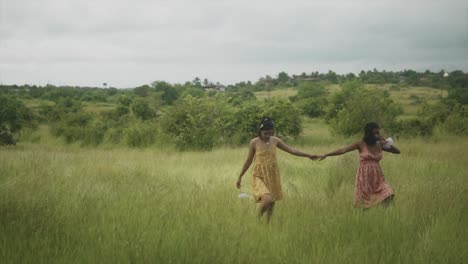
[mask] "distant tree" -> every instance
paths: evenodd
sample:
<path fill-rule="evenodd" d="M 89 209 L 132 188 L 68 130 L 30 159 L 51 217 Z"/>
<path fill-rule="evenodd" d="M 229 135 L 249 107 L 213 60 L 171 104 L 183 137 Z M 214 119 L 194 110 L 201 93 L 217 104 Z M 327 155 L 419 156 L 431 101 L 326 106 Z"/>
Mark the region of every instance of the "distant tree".
<path fill-rule="evenodd" d="M 176 89 L 170 84 L 166 82 L 162 81 L 156 81 L 151 84 L 151 85 L 156 91 L 157 92 L 161 93 L 161 100 L 162 100 L 164 104 L 170 105 L 174 102 L 179 98 L 179 93 L 177 89 Z M 192 86 L 189 82 L 185 85 Z"/>
<path fill-rule="evenodd" d="M 332 119 L 336 117 L 339 111 L 343 109 L 345 105 L 347 100 L 355 93 L 364 88 L 364 84 L 360 80 L 349 81 L 341 84 L 342 91 L 335 93 L 330 97 L 325 117 L 325 119 L 328 123 Z"/>
<path fill-rule="evenodd" d="M 107 94 L 108 96 L 112 96 L 118 93 L 118 89 L 117 89 L 113 87 L 109 87 L 111 88 L 107 89 Z"/>
<path fill-rule="evenodd" d="M 121 95 L 118 99 L 118 104 L 129 107 L 132 102 L 132 98 L 128 97 L 130 96 L 125 95 Z"/>
<path fill-rule="evenodd" d="M 325 75 L 325 79 L 332 83 L 338 83 L 338 76 L 334 71 L 330 70 L 329 70 L 327 74 Z"/>
<path fill-rule="evenodd" d="M 337 113 L 335 117 L 331 121 L 331 126 L 333 131 L 338 134 L 349 136 L 351 136 L 361 132 L 364 125 L 369 122 L 376 122 L 382 126 L 391 129 L 396 123 L 396 117 L 403 112 L 402 111 L 401 107 L 392 100 L 389 95 L 380 90 L 363 88 L 354 90 L 346 99 L 342 108 Z"/>
<path fill-rule="evenodd" d="M 5 95 L 0 95 L 0 144 L 2 145 L 15 144 L 15 140 L 13 138 L 13 134 L 21 131 L 23 127 L 31 123 L 33 118 L 32 113 L 21 101 L 13 97 Z"/>
<path fill-rule="evenodd" d="M 193 81 L 192 82 L 194 86 L 198 87 L 202 87 L 200 78 L 199 77 L 195 77 Z"/>
<path fill-rule="evenodd" d="M 325 113 L 327 101 L 326 96 L 327 98 L 328 93 L 323 83 L 317 82 L 302 82 L 298 87 L 298 94 L 290 98 L 302 111 L 302 113 L 310 117 L 318 117 L 324 115 Z"/>
<path fill-rule="evenodd" d="M 203 81 L 203 86 L 205 87 L 209 87 L 210 85 L 210 83 L 208 79 L 206 77 Z"/>
<path fill-rule="evenodd" d="M 132 111 L 135 116 L 143 120 L 147 120 L 155 117 L 155 113 L 153 109 L 149 106 L 148 102 L 145 101 L 141 99 L 134 101 L 131 106 Z"/>
<path fill-rule="evenodd" d="M 203 97 L 205 93 L 204 92 L 203 90 L 195 87 L 191 87 L 184 89 L 181 95 L 181 98 L 183 98 L 189 95 L 193 97 Z"/>
<path fill-rule="evenodd" d="M 289 75 L 286 72 L 282 71 L 284 72 L 280 72 L 278 75 L 278 81 L 279 83 L 283 83 L 283 84 L 290 80 L 290 79 Z"/>
<path fill-rule="evenodd" d="M 145 97 L 148 96 L 150 90 L 150 86 L 146 85 L 144 85 L 142 86 L 137 87 L 134 89 L 134 93 L 139 96 L 141 97 Z"/>

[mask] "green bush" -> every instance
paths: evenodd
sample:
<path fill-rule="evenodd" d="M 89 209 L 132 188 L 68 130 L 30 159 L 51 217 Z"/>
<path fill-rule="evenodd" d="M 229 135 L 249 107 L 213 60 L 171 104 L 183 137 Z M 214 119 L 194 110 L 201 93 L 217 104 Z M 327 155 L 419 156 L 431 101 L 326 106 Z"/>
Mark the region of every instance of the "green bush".
<path fill-rule="evenodd" d="M 448 132 L 452 134 L 460 135 L 464 135 L 468 134 L 468 107 L 467 105 L 461 106 L 463 105 L 456 105 L 452 110 L 445 120 L 443 124 L 443 128 Z"/>
<path fill-rule="evenodd" d="M 0 95 L 0 145 L 15 145 L 16 143 L 13 136 L 15 133 L 19 133 L 25 126 L 35 126 L 32 112 L 19 100 L 13 97 L 6 95 Z"/>
<path fill-rule="evenodd" d="M 281 137 L 286 139 L 295 138 L 300 134 L 302 126 L 301 111 L 294 105 L 292 103 L 285 100 L 272 100 L 274 101 L 255 102 L 245 103 L 235 111 L 230 120 L 226 123 L 229 128 L 225 130 L 229 131 L 228 138 L 232 139 L 228 142 L 232 144 L 244 144 L 257 135 L 261 118 L 267 116 L 271 117 L 276 122 L 275 130 L 276 134 Z"/>
<path fill-rule="evenodd" d="M 392 91 L 401 91 L 401 87 L 398 85 L 394 84 L 390 86 L 389 90 Z"/>
<path fill-rule="evenodd" d="M 226 104 L 220 97 L 208 97 L 196 98 L 189 95 L 179 101 L 173 106 L 167 109 L 162 115 L 161 120 L 163 130 L 174 139 L 177 148 L 181 150 L 191 149 L 202 150 L 209 150 L 219 143 L 222 137 L 223 127 L 223 121 L 225 116 L 229 115 Z"/>
<path fill-rule="evenodd" d="M 151 119 L 155 117 L 155 111 L 150 107 L 149 103 L 141 99 L 134 101 L 131 106 L 132 111 L 134 115 L 138 118 L 142 120 L 147 120 Z"/>
<path fill-rule="evenodd" d="M 302 114 L 306 115 L 309 117 L 318 117 L 323 116 L 326 112 L 327 101 L 326 98 L 322 97 L 323 98 L 306 98 L 296 101 L 295 103 L 300 110 L 301 110 Z"/>
<path fill-rule="evenodd" d="M 96 118 L 91 120 L 85 127 L 84 131 L 82 144 L 85 145 L 92 145 L 96 146 L 102 143 L 104 139 L 107 128 L 106 123 L 101 119 Z"/>
<path fill-rule="evenodd" d="M 432 123 L 427 120 L 423 119 L 406 119 L 404 120 L 400 120 L 396 122 L 390 130 L 391 133 L 396 136 L 414 137 L 419 136 L 427 136 L 432 134 L 434 126 Z"/>
<path fill-rule="evenodd" d="M 330 97 L 327 109 L 326 110 L 325 120 L 328 122 L 337 117 L 338 113 L 344 108 L 347 102 L 352 95 L 361 91 L 365 89 L 363 83 L 358 80 L 353 80 L 345 82 L 341 85 L 342 87 L 341 91 L 335 93 Z"/>
<path fill-rule="evenodd" d="M 323 83 L 301 82 L 298 87 L 298 93 L 290 98 L 301 111 L 304 114 L 310 117 L 318 117 L 323 115 L 326 113 L 326 109 L 327 101 L 326 97 L 328 93 Z"/>
<path fill-rule="evenodd" d="M 274 101 L 264 103 L 266 104 L 263 116 L 268 116 L 272 118 L 275 122 L 275 133 L 279 136 L 287 140 L 297 138 L 300 134 L 302 130 L 302 119 L 300 110 L 294 105 L 290 102 L 285 100 L 272 100 Z M 257 126 L 260 121 L 261 120 L 257 120 Z"/>
<path fill-rule="evenodd" d="M 332 119 L 330 123 L 333 132 L 343 135 L 350 136 L 361 132 L 365 124 L 372 121 L 389 128 L 393 127 L 396 123 L 396 117 L 402 113 L 402 108 L 391 100 L 388 94 L 380 90 L 372 90 L 364 88 L 360 89 L 356 89 L 353 93 L 352 92 L 344 103 L 343 108 L 338 111 L 336 117 Z"/>
<path fill-rule="evenodd" d="M 123 130 L 125 142 L 127 146 L 140 148 L 143 147 L 147 147 L 151 145 L 155 142 L 158 131 L 156 124 L 151 122 L 144 122 L 138 121 L 133 123 L 128 127 Z"/>
<path fill-rule="evenodd" d="M 91 114 L 84 112 L 79 112 L 77 113 L 69 113 L 66 115 L 59 121 L 51 125 L 51 132 L 54 136 L 59 137 L 63 137 L 66 143 L 71 143 L 77 141 L 83 140 L 85 138 L 87 126 L 92 122 L 93 118 Z"/>

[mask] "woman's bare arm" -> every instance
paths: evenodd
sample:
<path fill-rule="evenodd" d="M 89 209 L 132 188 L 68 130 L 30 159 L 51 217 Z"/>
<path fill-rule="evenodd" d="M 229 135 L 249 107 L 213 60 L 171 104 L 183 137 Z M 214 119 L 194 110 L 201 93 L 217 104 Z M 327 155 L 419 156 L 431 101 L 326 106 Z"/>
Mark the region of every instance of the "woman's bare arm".
<path fill-rule="evenodd" d="M 395 154 L 400 154 L 400 150 L 396 147 L 393 145 L 392 145 L 388 148 L 384 148 L 383 146 L 388 143 L 382 135 L 380 138 L 380 140 L 383 152 L 384 151 L 389 152 Z"/>
<path fill-rule="evenodd" d="M 399 154 L 401 153 L 399 149 L 393 145 L 391 146 L 389 147 L 391 148 L 385 149 L 387 148 L 383 148 L 382 147 L 383 151 L 389 152 L 395 154 Z"/>
<path fill-rule="evenodd" d="M 277 146 L 282 150 L 290 154 L 297 156 L 303 157 L 307 157 L 311 159 L 316 159 L 317 157 L 317 155 L 312 155 L 304 153 L 296 149 L 291 147 L 284 143 L 281 139 L 277 138 L 275 139 L 278 141 Z"/>
<path fill-rule="evenodd" d="M 329 156 L 335 156 L 342 155 L 348 152 L 359 149 L 361 142 L 359 141 L 343 148 L 341 148 L 318 157 L 320 161 L 321 160 L 322 160 Z"/>
<path fill-rule="evenodd" d="M 241 180 L 246 171 L 248 170 L 253 161 L 253 159 L 255 155 L 255 140 L 252 140 L 249 145 L 249 150 L 247 158 L 245 162 L 238 178 L 237 184 L 236 185 L 238 189 L 241 187 Z"/>

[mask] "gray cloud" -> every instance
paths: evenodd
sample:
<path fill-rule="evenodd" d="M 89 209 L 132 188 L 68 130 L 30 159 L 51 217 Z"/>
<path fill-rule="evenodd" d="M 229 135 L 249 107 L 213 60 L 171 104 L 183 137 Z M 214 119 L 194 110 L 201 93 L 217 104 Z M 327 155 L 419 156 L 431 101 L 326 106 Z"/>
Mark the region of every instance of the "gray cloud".
<path fill-rule="evenodd" d="M 118 87 L 133 86 L 159 79 L 175 82 L 182 82 L 198 76 L 227 83 L 245 80 L 254 80 L 265 74 L 275 74 L 282 70 L 293 73 L 334 70 L 340 72 L 349 72 L 375 68 L 393 70 L 408 68 L 419 70 L 457 69 L 468 70 L 468 2 L 459 0 L 439 1 L 428 0 L 408 1 L 302 1 L 298 0 L 290 1 L 153 1 L 149 0 L 131 1 L 71 1 L 49 0 L 42 1 L 24 0 L 11 1 L 0 0 L 0 81 L 4 83 L 29 83 L 44 84 L 49 81 L 56 84 L 97 85 L 106 82 Z"/>

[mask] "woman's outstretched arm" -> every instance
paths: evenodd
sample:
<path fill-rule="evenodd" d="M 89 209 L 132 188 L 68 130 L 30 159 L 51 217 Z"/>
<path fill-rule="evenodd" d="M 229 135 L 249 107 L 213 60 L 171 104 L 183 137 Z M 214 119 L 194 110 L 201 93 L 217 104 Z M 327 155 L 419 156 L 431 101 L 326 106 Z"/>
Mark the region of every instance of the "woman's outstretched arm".
<path fill-rule="evenodd" d="M 383 146 L 388 143 L 387 140 L 384 139 L 384 137 L 380 137 L 380 141 L 382 146 L 382 150 L 388 152 L 395 154 L 400 154 L 400 151 L 396 146 L 392 145 L 390 147 L 386 148 Z"/>
<path fill-rule="evenodd" d="M 400 151 L 396 146 L 393 145 L 388 148 L 383 148 L 382 147 L 383 151 L 389 152 L 394 154 L 398 154 L 402 153 Z"/>
<path fill-rule="evenodd" d="M 361 142 L 359 141 L 343 148 L 330 152 L 324 155 L 319 156 L 318 159 L 321 160 L 322 160 L 329 156 L 336 156 L 344 154 L 351 151 L 359 149 Z"/>
<path fill-rule="evenodd" d="M 248 170 L 252 162 L 255 155 L 255 140 L 252 140 L 249 145 L 249 150 L 247 158 L 244 164 L 240 174 L 237 181 L 236 185 L 239 190 L 241 186 L 241 180 L 246 171 Z"/>
<path fill-rule="evenodd" d="M 284 143 L 281 139 L 277 138 L 278 141 L 277 146 L 282 150 L 293 155 L 303 157 L 307 157 L 315 160 L 317 157 L 317 155 L 312 155 L 304 153 L 296 149 L 291 147 Z"/>

